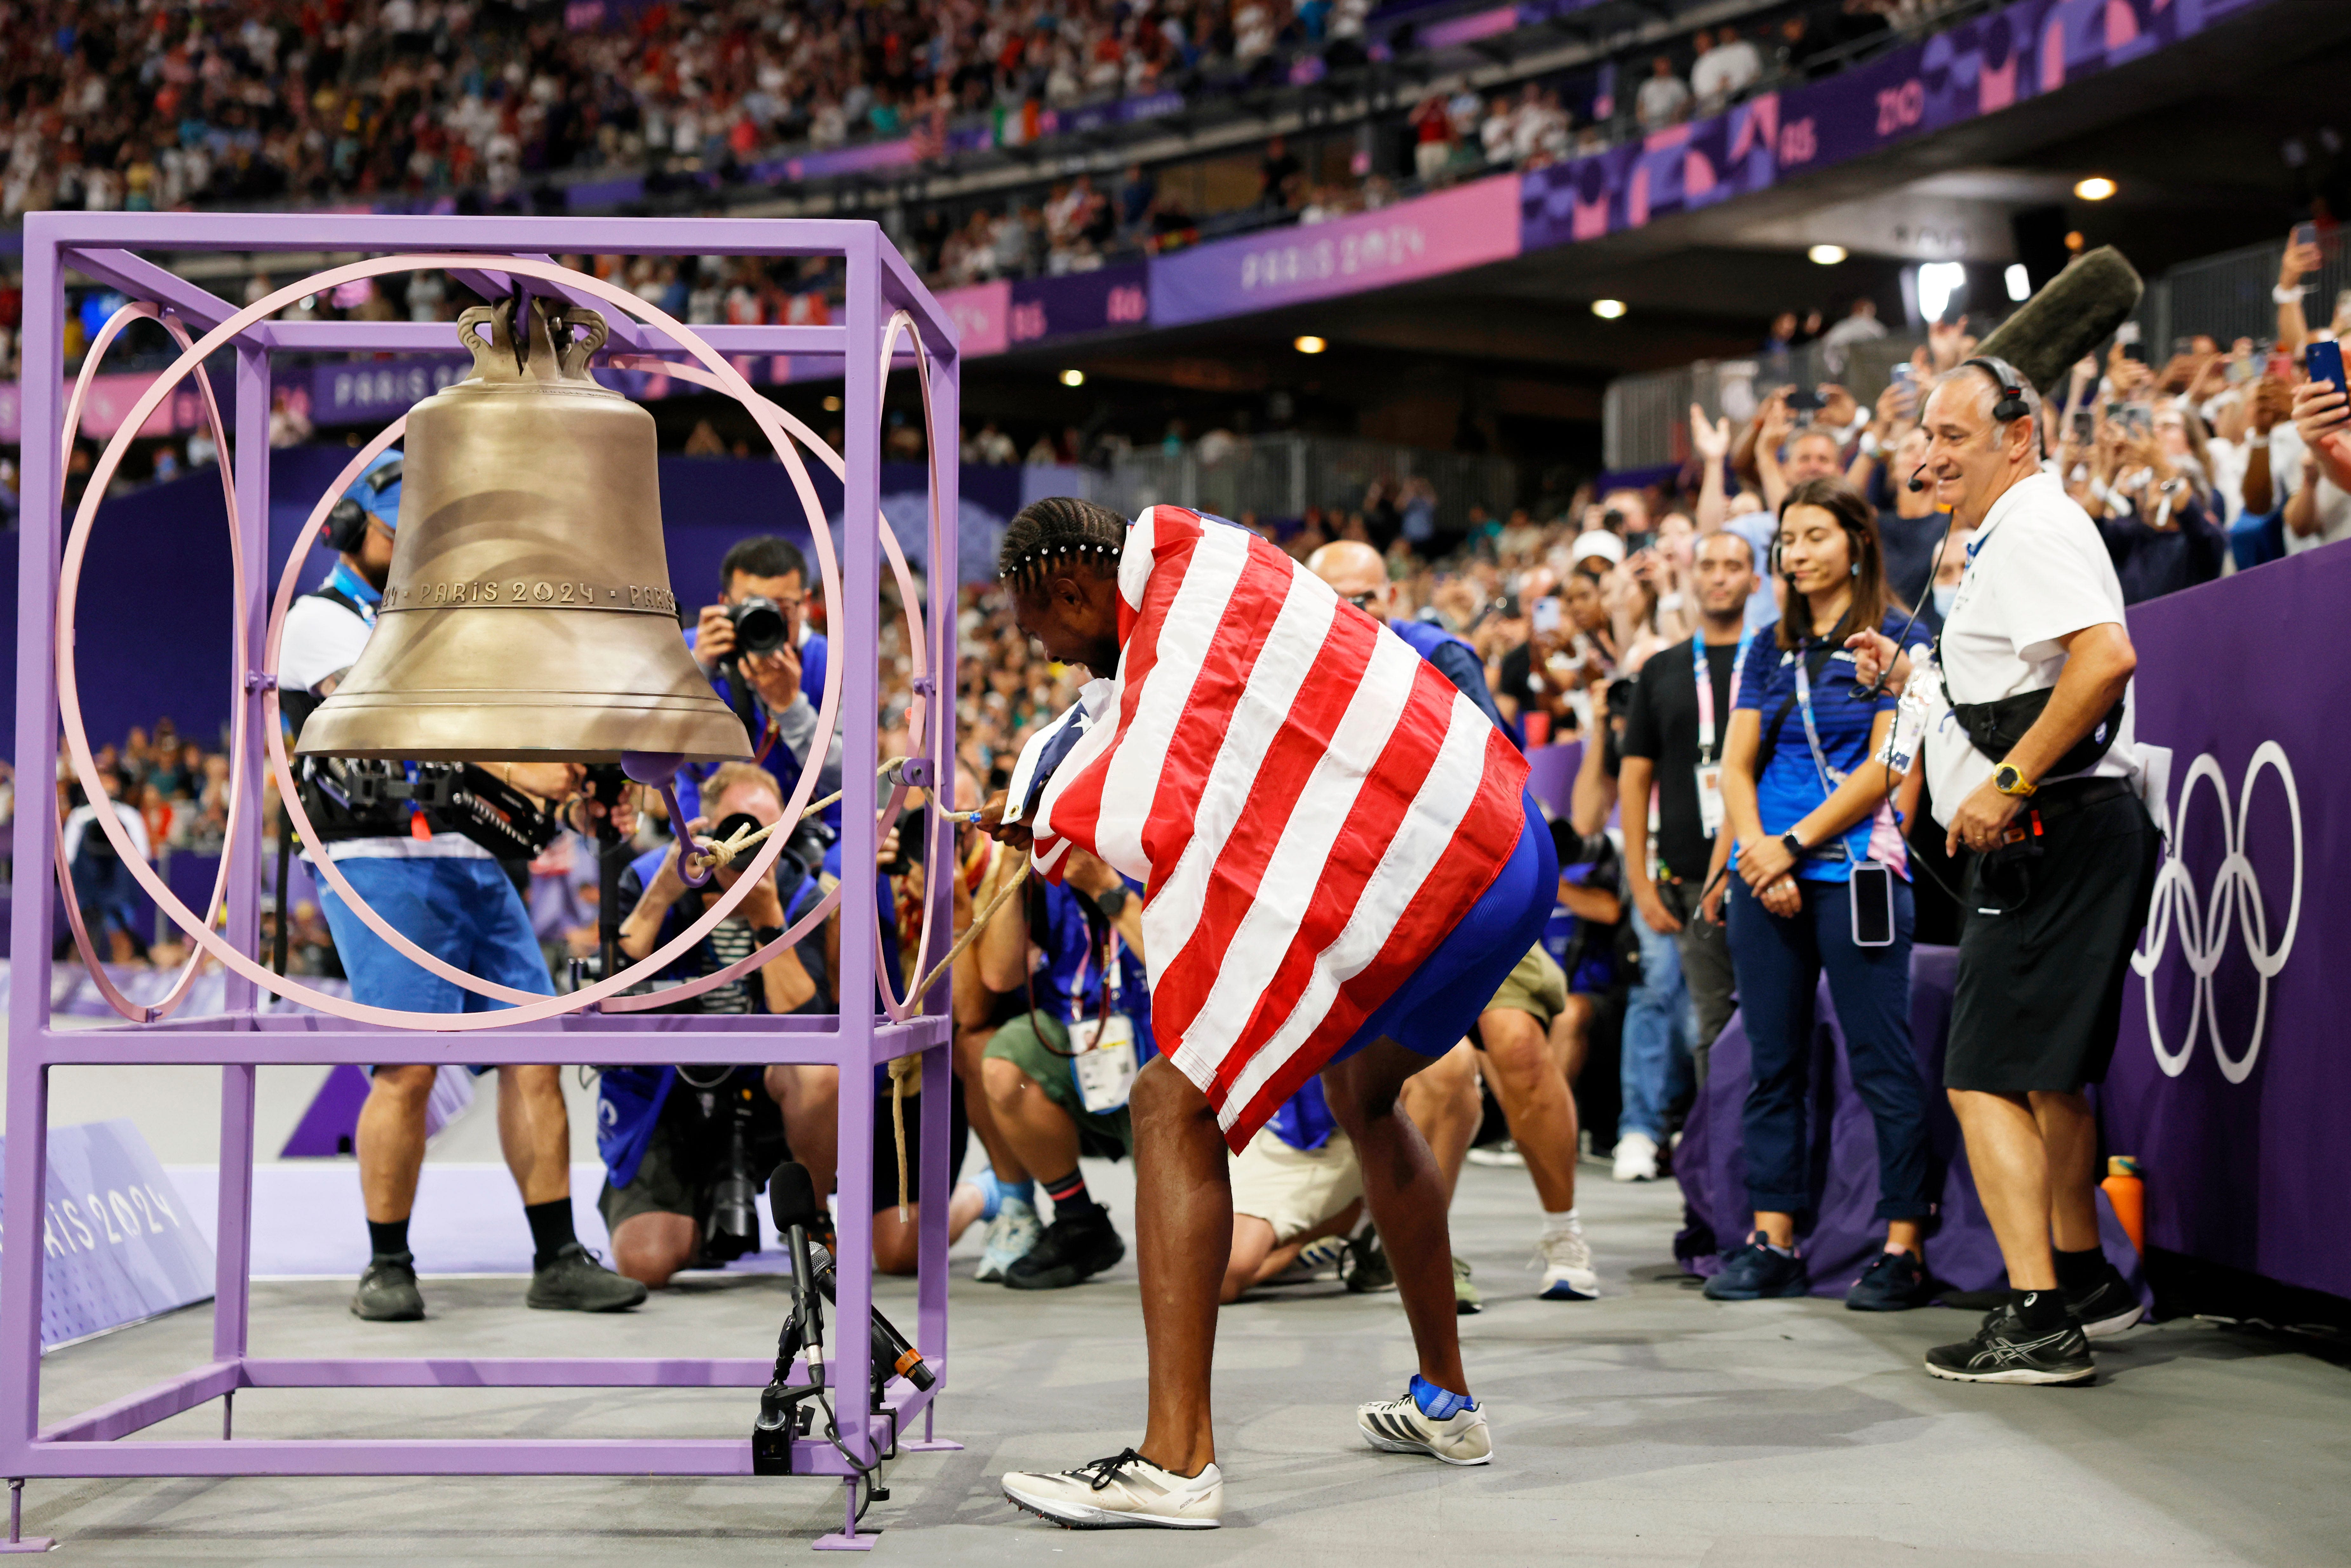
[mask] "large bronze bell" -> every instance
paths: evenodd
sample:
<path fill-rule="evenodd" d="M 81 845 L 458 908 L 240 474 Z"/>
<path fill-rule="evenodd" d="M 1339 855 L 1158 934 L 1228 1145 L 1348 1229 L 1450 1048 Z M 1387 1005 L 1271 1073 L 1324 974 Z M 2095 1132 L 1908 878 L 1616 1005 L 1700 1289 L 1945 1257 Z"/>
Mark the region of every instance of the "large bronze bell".
<path fill-rule="evenodd" d="M 654 422 L 649 412 L 592 381 L 585 366 L 609 330 L 594 310 L 522 296 L 464 312 L 457 335 L 475 355 L 474 374 L 417 404 L 408 419 L 397 540 L 376 628 L 349 675 L 302 727 L 300 753 L 397 760 L 614 762 L 623 751 L 675 753 L 698 762 L 750 756 L 745 726 L 712 690 L 685 647 L 666 567 L 658 493 Z"/>

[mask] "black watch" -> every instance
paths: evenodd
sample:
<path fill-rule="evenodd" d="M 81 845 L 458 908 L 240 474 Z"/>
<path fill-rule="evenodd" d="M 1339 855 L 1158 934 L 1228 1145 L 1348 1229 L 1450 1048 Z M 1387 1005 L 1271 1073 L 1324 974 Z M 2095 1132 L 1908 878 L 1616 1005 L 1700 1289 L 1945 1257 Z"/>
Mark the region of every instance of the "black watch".
<path fill-rule="evenodd" d="M 1782 836 L 1781 842 L 1793 858 L 1801 860 L 1808 857 L 1809 851 L 1792 830 Z"/>
<path fill-rule="evenodd" d="M 1097 896 L 1094 901 L 1105 917 L 1113 921 L 1119 918 L 1131 895 L 1131 890 L 1122 882 Z"/>
<path fill-rule="evenodd" d="M 783 935 L 789 928 L 782 926 L 763 926 L 752 928 L 756 947 L 762 948 L 773 942 Z"/>

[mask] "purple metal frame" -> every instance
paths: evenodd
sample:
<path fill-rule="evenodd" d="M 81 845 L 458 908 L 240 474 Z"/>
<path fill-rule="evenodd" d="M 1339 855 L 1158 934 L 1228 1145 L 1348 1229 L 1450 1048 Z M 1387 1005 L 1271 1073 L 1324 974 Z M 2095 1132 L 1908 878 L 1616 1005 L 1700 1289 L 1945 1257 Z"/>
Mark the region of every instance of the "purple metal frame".
<path fill-rule="evenodd" d="M 52 1031 L 47 1013 L 53 914 L 47 878 L 21 880 L 13 910 L 5 1195 L 0 1230 L 19 1239 L 40 1235 L 49 1068 L 63 1064 L 220 1064 L 224 1075 L 213 1360 L 183 1375 L 46 1428 L 38 1425 L 42 1249 L 24 1244 L 0 1251 L 0 1477 L 27 1477 L 448 1474 L 750 1475 L 749 1438 L 235 1440 L 230 1412 L 240 1387 L 764 1386 L 771 1359 L 267 1358 L 248 1353 L 256 1066 L 266 1064 L 373 1064 L 395 1039 L 398 1059 L 437 1064 L 832 1064 L 841 1068 L 838 1303 L 829 1366 L 844 1444 L 869 1465 L 894 1447 L 956 1448 L 931 1436 L 935 1397 L 946 1386 L 947 1204 L 925 1204 L 920 1219 L 917 1334 L 937 1381 L 927 1393 L 893 1378 L 880 1416 L 868 1417 L 875 1064 L 920 1052 L 925 1087 L 947 1093 L 950 1033 L 943 981 L 921 1016 L 744 1019 L 569 1014 L 533 1026 L 457 1034 L 374 1029 L 311 1015 L 261 1013 L 252 981 L 230 975 L 225 1016 L 82 1031 Z M 893 311 L 907 311 L 933 359 L 932 451 L 957 448 L 959 367 L 954 325 L 872 222 L 47 213 L 26 223 L 16 768 L 20 777 L 55 776 L 58 701 L 54 657 L 60 545 L 63 277 L 68 269 L 167 307 L 201 331 L 228 319 L 235 307 L 135 254 L 141 249 L 478 254 L 485 289 L 505 292 L 496 258 L 567 253 L 843 257 L 848 269 L 845 320 L 835 327 L 707 327 L 701 335 L 722 352 L 834 357 L 844 367 L 845 519 L 878 519 L 883 335 Z M 256 659 L 264 645 L 269 597 L 267 431 L 273 350 L 387 350 L 448 346 L 450 328 L 403 324 L 267 322 L 236 338 L 235 481 L 249 576 L 243 617 Z M 873 525 L 843 527 L 843 624 L 830 628 L 843 671 L 843 861 L 867 865 L 876 851 L 880 541 Z M 261 826 L 258 787 L 246 791 L 227 909 L 226 939 L 246 954 L 258 953 Z M 851 877 L 842 888 L 840 995 L 874 995 L 876 896 L 872 879 Z M 927 615 L 941 755 L 953 755 L 956 609 L 951 570 L 932 576 Z M 844 1478 L 846 1526 L 818 1547 L 870 1547 L 856 1528 L 856 1475 L 829 1441 L 804 1438 L 795 1445 L 795 1472 Z M 217 1397 L 225 1403 L 221 1440 L 112 1441 Z M 26 811 L 15 823 L 16 865 L 49 867 L 57 824 L 49 811 Z M 920 1189 L 947 1192 L 947 1117 L 922 1118 Z M 264 777 L 261 691 L 235 671 L 246 708 L 246 776 Z M 638 322 L 613 320 L 611 348 L 642 355 L 676 351 L 664 333 Z M 946 560 L 956 560 L 956 465 L 935 464 Z M 930 888 L 933 951 L 944 951 L 953 933 L 944 879 Z M 929 865 L 950 866 L 950 826 L 935 816 Z M 47 1545 L 19 1539 L 13 1509 L 5 1552 Z M 923 1438 L 898 1439 L 918 1413 Z"/>

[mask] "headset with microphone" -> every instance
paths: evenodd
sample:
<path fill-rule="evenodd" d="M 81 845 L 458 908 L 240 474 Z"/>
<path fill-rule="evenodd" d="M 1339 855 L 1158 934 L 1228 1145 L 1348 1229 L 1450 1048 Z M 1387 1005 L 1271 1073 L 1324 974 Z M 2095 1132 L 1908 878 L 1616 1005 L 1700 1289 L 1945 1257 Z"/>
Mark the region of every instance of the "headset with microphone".
<path fill-rule="evenodd" d="M 354 482 L 350 491 L 330 509 L 320 531 L 320 544 L 340 554 L 354 554 L 360 549 L 365 538 L 370 514 L 384 503 L 385 493 L 394 489 L 402 483 L 404 458 L 395 454 L 392 460 L 370 470 Z M 354 497 L 365 495 L 365 504 Z"/>

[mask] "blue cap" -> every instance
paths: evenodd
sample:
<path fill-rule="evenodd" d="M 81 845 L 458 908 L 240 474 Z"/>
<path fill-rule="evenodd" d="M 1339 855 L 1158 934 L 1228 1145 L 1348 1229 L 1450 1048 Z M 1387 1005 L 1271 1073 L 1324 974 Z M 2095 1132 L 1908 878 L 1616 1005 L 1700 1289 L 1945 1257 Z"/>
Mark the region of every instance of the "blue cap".
<path fill-rule="evenodd" d="M 403 453 L 395 448 L 380 454 L 369 463 L 345 494 L 390 529 L 396 529 L 402 492 Z"/>

